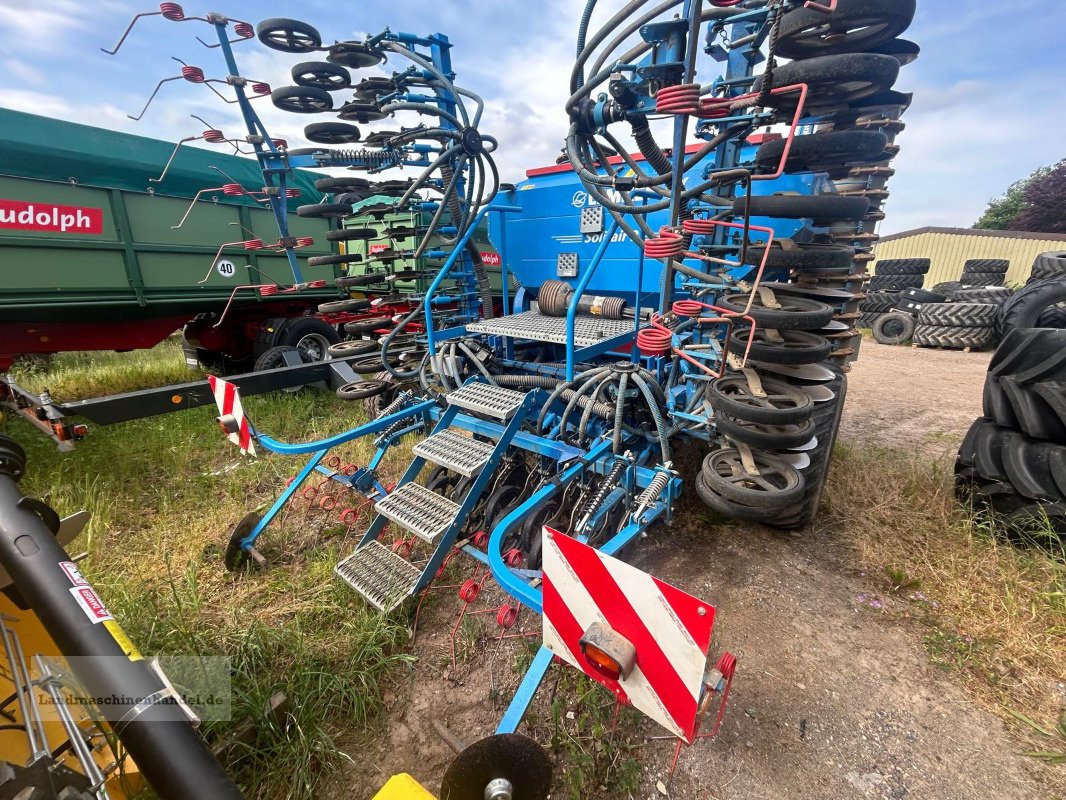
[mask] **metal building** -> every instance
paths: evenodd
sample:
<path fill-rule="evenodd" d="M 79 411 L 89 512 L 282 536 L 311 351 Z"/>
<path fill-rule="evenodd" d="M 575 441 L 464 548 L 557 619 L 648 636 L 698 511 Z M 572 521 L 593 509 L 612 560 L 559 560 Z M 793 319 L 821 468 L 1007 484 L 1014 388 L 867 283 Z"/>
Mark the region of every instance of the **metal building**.
<path fill-rule="evenodd" d="M 1054 250 L 1066 250 L 1066 235 L 1058 234 L 984 230 L 937 227 L 924 227 L 882 237 L 873 250 L 879 260 L 906 258 L 931 258 L 932 264 L 925 281 L 926 288 L 941 282 L 958 280 L 966 260 L 973 259 L 1005 259 L 1011 262 L 1006 278 L 1008 285 L 1023 285 L 1029 277 L 1032 264 L 1038 254 Z"/>

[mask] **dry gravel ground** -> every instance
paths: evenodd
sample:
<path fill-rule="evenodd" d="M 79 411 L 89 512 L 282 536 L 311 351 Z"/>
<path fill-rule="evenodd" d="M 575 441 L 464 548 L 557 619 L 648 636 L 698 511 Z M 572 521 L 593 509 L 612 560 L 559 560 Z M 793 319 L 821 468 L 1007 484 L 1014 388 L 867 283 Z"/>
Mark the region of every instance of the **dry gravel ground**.
<path fill-rule="evenodd" d="M 947 673 L 931 665 L 921 640 L 922 629 L 903 617 L 904 604 L 889 599 L 880 610 L 862 598 L 878 587 L 859 571 L 829 516 L 803 532 L 783 533 L 756 526 L 712 525 L 702 518 L 698 499 L 687 496 L 673 528 L 650 538 L 637 556 L 636 564 L 718 605 L 715 649 L 730 648 L 739 658 L 739 670 L 721 735 L 683 752 L 669 796 L 695 800 L 774 798 L 924 800 L 1048 800 L 1066 797 L 1066 769 L 1046 766 L 1017 754 L 1025 747 L 995 715 L 976 704 Z M 514 643 L 490 644 L 463 669 L 458 681 L 448 678 L 446 622 L 454 606 L 441 602 L 438 621 L 415 642 L 420 659 L 409 682 L 392 700 L 387 733 L 363 752 L 339 786 L 372 787 L 394 771 L 407 770 L 436 790 L 450 755 L 429 723 L 435 716 L 468 742 L 491 733 L 514 684 Z M 935 454 L 954 447 L 980 409 L 980 390 L 989 355 L 882 346 L 868 340 L 853 371 L 841 437 L 844 442 L 872 441 Z M 673 752 L 673 743 L 649 738 L 662 733 L 647 722 L 625 733 L 632 739 L 648 738 L 638 751 L 643 772 L 633 798 L 661 798 L 655 783 L 665 778 Z M 587 785 L 581 799 L 625 796 Z M 570 708 L 579 714 L 587 707 L 572 697 Z M 610 702 L 602 692 L 592 700 Z"/>

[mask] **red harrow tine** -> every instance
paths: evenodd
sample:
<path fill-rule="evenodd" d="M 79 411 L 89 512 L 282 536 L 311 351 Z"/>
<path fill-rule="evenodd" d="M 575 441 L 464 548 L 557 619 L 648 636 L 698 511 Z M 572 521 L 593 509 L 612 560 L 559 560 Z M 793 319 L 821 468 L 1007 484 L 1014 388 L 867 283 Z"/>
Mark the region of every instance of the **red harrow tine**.
<path fill-rule="evenodd" d="M 693 739 L 693 745 L 696 741 L 715 737 L 720 730 L 737 665 L 737 658 L 728 651 L 723 653 L 709 675 L 717 679 L 713 685 L 709 682 L 704 684 L 704 694 L 698 711 L 696 733 Z M 718 684 L 722 685 L 721 696 L 713 728 L 708 732 L 700 732 L 699 728 L 709 712 L 711 703 L 718 692 Z M 666 782 L 668 787 L 674 774 L 682 749 L 685 744 L 684 740 L 678 739 Z"/>

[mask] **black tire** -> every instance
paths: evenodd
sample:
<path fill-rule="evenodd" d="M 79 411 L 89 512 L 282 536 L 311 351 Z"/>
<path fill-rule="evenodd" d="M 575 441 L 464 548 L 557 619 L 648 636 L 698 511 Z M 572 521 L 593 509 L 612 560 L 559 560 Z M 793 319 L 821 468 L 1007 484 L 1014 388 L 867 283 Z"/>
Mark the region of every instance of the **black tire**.
<path fill-rule="evenodd" d="M 744 375 L 728 375 L 711 382 L 706 398 L 714 411 L 740 420 L 777 425 L 799 424 L 809 419 L 815 404 L 810 396 L 791 384 L 779 379 L 760 376 L 763 389 L 767 397 L 754 397 L 751 393 Z"/>
<path fill-rule="evenodd" d="M 777 309 L 766 308 L 762 303 L 761 295 L 756 294 L 755 300 L 747 314 L 755 320 L 758 327 L 765 327 L 780 330 L 821 330 L 833 319 L 833 308 L 824 303 L 794 296 L 781 296 L 776 299 L 783 308 Z M 740 314 L 744 312 L 748 301 L 748 294 L 726 294 L 719 300 L 718 306 L 727 312 Z"/>
<path fill-rule="evenodd" d="M 271 99 L 274 106 L 279 109 L 293 113 L 306 114 L 323 113 L 333 109 L 333 99 L 327 91 L 311 87 L 301 86 L 290 86 L 274 89 L 271 93 Z"/>
<path fill-rule="evenodd" d="M 1032 267 L 1029 282 L 1040 280 L 1052 277 L 1066 275 L 1066 251 L 1051 251 L 1037 255 Z"/>
<path fill-rule="evenodd" d="M 792 59 L 803 59 L 835 53 L 853 53 L 878 47 L 896 38 L 909 27 L 914 17 L 916 5 L 915 0 L 839 0 L 836 9 L 831 15 L 815 9 L 799 7 L 785 13 L 779 23 L 777 52 L 781 56 Z"/>
<path fill-rule="evenodd" d="M 982 349 L 993 345 L 996 339 L 996 329 L 992 327 L 979 327 L 961 328 L 925 325 L 917 325 L 912 338 L 913 342 L 922 346 L 961 349 L 965 348 Z"/>
<path fill-rule="evenodd" d="M 904 39 L 895 39 L 865 50 L 865 51 L 894 57 L 899 62 L 901 67 L 914 62 L 919 57 L 921 50 L 917 43 Z"/>
<path fill-rule="evenodd" d="M 873 160 L 883 153 L 887 140 L 884 134 L 874 131 L 831 131 L 795 137 L 785 164 L 785 173 L 810 172 L 828 172 L 840 169 L 849 164 Z M 761 145 L 756 152 L 755 164 L 764 171 L 777 170 L 787 139 L 777 139 Z"/>
<path fill-rule="evenodd" d="M 1004 274 L 1009 270 L 1011 263 L 1009 260 L 999 259 L 971 259 L 964 261 L 963 274 L 972 273 L 995 273 Z"/>
<path fill-rule="evenodd" d="M 872 329 L 873 327 L 883 314 L 872 312 L 862 312 L 856 321 L 855 327 L 858 328 Z"/>
<path fill-rule="evenodd" d="M 316 256 L 308 258 L 308 266 L 344 265 L 357 262 L 361 262 L 363 258 L 360 254 L 354 253 L 347 253 L 324 256 Z"/>
<path fill-rule="evenodd" d="M 1004 376 L 998 379 L 999 386 L 1003 391 L 1017 420 L 1017 427 L 1028 435 L 1036 439 L 1066 442 L 1066 427 L 1055 412 L 1053 408 L 1046 403 L 1041 396 L 1031 391 L 1015 378 Z"/>
<path fill-rule="evenodd" d="M 733 502 L 721 496 L 708 485 L 706 480 L 701 471 L 696 474 L 695 485 L 698 496 L 710 509 L 726 517 L 748 521 L 770 524 L 781 516 L 781 509 L 758 506 L 747 506 Z"/>
<path fill-rule="evenodd" d="M 320 33 L 312 26 L 299 20 L 284 18 L 268 18 L 257 25 L 256 32 L 258 39 L 268 48 L 288 53 L 302 53 L 313 52 L 321 47 L 322 42 Z"/>
<path fill-rule="evenodd" d="M 878 260 L 875 264 L 875 275 L 926 275 L 931 267 L 931 259 L 925 258 L 914 258 L 912 259 L 890 259 Z"/>
<path fill-rule="evenodd" d="M 1004 286 L 1004 273 L 974 272 L 963 272 L 960 278 L 960 283 L 964 286 L 983 287 Z"/>
<path fill-rule="evenodd" d="M 349 41 L 336 43 L 329 48 L 327 60 L 331 63 L 343 66 L 352 69 L 364 69 L 375 65 L 381 62 L 383 55 L 381 51 L 362 42 Z"/>
<path fill-rule="evenodd" d="M 331 230 L 327 232 L 325 236 L 326 240 L 335 242 L 344 241 L 364 241 L 378 238 L 378 233 L 376 230 L 367 228 L 342 228 L 344 229 Z"/>
<path fill-rule="evenodd" d="M 891 312 L 896 306 L 900 299 L 901 293 L 897 291 L 872 291 L 859 304 L 860 311 L 871 313 L 884 313 Z"/>
<path fill-rule="evenodd" d="M 245 537 L 249 535 L 259 522 L 261 518 L 258 513 L 250 513 L 237 523 L 231 531 L 224 554 L 224 565 L 226 570 L 230 572 L 237 572 L 252 563 L 248 552 L 241 548 L 240 543 Z"/>
<path fill-rule="evenodd" d="M 341 177 L 328 177 L 320 178 L 315 181 L 315 188 L 324 193 L 364 193 L 373 191 L 373 184 L 368 180 L 351 176 L 343 176 Z"/>
<path fill-rule="evenodd" d="M 297 207 L 297 215 L 301 217 L 322 218 L 342 218 L 352 215 L 352 207 L 350 204 L 330 203 L 320 203 L 318 204 L 308 204 Z"/>
<path fill-rule="evenodd" d="M 1066 279 L 1052 277 L 1031 283 L 1017 292 L 1003 304 L 1000 311 L 999 324 L 1002 333 L 1017 329 L 1041 327 L 1041 317 L 1061 303 L 1066 303 Z"/>
<path fill-rule="evenodd" d="M 338 65 L 319 61 L 300 62 L 292 68 L 291 73 L 293 81 L 296 85 L 321 89 L 327 91 L 342 90 L 351 87 L 351 76 L 348 70 Z"/>
<path fill-rule="evenodd" d="M 947 295 L 948 299 L 959 302 L 990 304 L 1000 306 L 1012 296 L 1013 292 L 1005 287 L 998 287 L 978 288 L 962 286 L 948 291 Z"/>
<path fill-rule="evenodd" d="M 1028 390 L 1036 394 L 1046 405 L 1051 412 L 1055 414 L 1063 426 L 1066 427 L 1066 381 L 1061 380 L 1057 381 L 1043 381 L 1027 385 Z"/>
<path fill-rule="evenodd" d="M 344 358 L 369 354 L 375 352 L 380 352 L 380 343 L 376 341 L 362 340 L 346 340 L 330 346 L 328 352 L 332 358 Z"/>
<path fill-rule="evenodd" d="M 313 363 L 314 360 L 308 355 L 294 347 L 288 346 L 277 346 L 268 349 L 257 358 L 254 365 L 254 371 L 260 371 L 276 369 L 288 366 L 285 360 L 285 354 L 290 353 L 296 353 L 299 357 L 302 363 Z"/>
<path fill-rule="evenodd" d="M 964 286 L 958 281 L 950 281 L 936 284 L 931 287 L 931 291 L 945 295 L 947 298 L 949 292 L 962 288 Z"/>
<path fill-rule="evenodd" d="M 796 245 L 787 249 L 776 242 L 770 246 L 769 253 L 766 257 L 766 267 L 805 271 L 851 270 L 855 253 L 855 248 L 839 245 L 813 244 Z M 766 252 L 766 245 L 754 245 L 747 248 L 746 263 L 754 265 L 760 265 Z"/>
<path fill-rule="evenodd" d="M 828 55 L 792 62 L 776 68 L 774 72 L 774 87 L 802 84 L 808 84 L 808 90 L 805 110 L 809 113 L 827 113 L 846 108 L 852 103 L 889 90 L 898 76 L 900 65 L 893 57 L 876 54 L 859 53 L 851 54 Z M 766 102 L 769 107 L 785 111 L 795 110 L 799 98 L 798 91 L 785 94 L 771 95 Z M 761 91 L 765 78 L 761 75 L 753 85 L 753 91 Z"/>
<path fill-rule="evenodd" d="M 1006 431 L 1001 438 L 1001 448 L 1004 466 L 1009 481 L 1017 493 L 1024 497 L 1034 500 L 1053 502 L 1059 502 L 1064 499 L 1056 483 L 1052 468 L 1052 455 L 1054 451 L 1060 449 L 1045 442 L 1037 442 L 1013 431 Z"/>
<path fill-rule="evenodd" d="M 311 361 L 320 361 L 328 359 L 328 346 L 341 342 L 342 338 L 336 328 L 323 320 L 313 317 L 300 317 L 289 321 L 277 339 L 279 345 L 296 348 L 309 357 Z"/>
<path fill-rule="evenodd" d="M 388 276 L 387 273 L 368 273 L 359 275 L 351 275 L 335 279 L 335 283 L 340 287 L 349 289 L 358 288 L 363 288 L 383 283 Z"/>
<path fill-rule="evenodd" d="M 957 303 L 928 304 L 922 307 L 918 314 L 918 320 L 919 324 L 930 326 L 943 326 L 961 328 L 976 328 L 993 327 L 996 323 L 999 307 L 993 304 L 984 304 L 955 302 Z"/>
<path fill-rule="evenodd" d="M 1022 328 L 1013 330 L 1005 334 L 1001 344 L 990 362 L 989 374 L 996 377 L 1007 376 L 1015 377 L 1024 383 L 1061 379 L 1066 376 L 1066 330 Z"/>
<path fill-rule="evenodd" d="M 912 288 L 921 288 L 924 281 L 924 276 L 920 275 L 907 274 L 899 275 L 884 275 L 878 274 L 869 279 L 867 288 L 871 291 L 897 291 Z"/>
<path fill-rule="evenodd" d="M 916 325 L 916 321 L 912 314 L 896 312 L 882 315 L 874 325 L 872 331 L 875 340 L 882 344 L 889 345 L 898 345 L 912 338 Z"/>
<path fill-rule="evenodd" d="M 810 419 L 794 424 L 777 424 L 757 423 L 738 419 L 730 415 L 715 413 L 714 422 L 719 433 L 732 440 L 765 450 L 798 448 L 808 444 L 815 435 L 815 427 Z"/>
<path fill-rule="evenodd" d="M 361 400 L 377 396 L 388 390 L 390 383 L 386 380 L 378 380 L 372 379 L 358 381 L 345 384 L 336 390 L 336 396 L 343 400 Z"/>
<path fill-rule="evenodd" d="M 832 346 L 829 340 L 818 334 L 804 331 L 780 331 L 780 337 L 785 341 L 779 342 L 770 339 L 766 330 L 756 328 L 748 356 L 754 360 L 767 363 L 789 365 L 803 365 L 816 363 L 823 360 L 829 356 Z M 728 351 L 739 356 L 743 356 L 747 347 L 750 328 L 742 328 L 733 331 L 728 344 Z"/>
<path fill-rule="evenodd" d="M 802 474 L 782 458 L 764 452 L 752 451 L 752 459 L 760 475 L 751 477 L 744 468 L 740 452 L 734 448 L 725 448 L 708 453 L 703 462 L 702 472 L 707 484 L 716 493 L 741 505 L 780 508 L 793 503 L 802 496 L 804 487 Z"/>
<path fill-rule="evenodd" d="M 863 219 L 869 209 L 869 202 L 866 198 L 841 196 L 833 194 L 807 195 L 790 194 L 776 194 L 765 196 L 754 196 L 750 198 L 750 216 L 778 218 L 812 219 L 816 224 Z M 734 214 L 741 217 L 744 213 L 748 198 L 743 196 L 734 200 Z"/>
<path fill-rule="evenodd" d="M 896 306 L 897 310 L 916 315 L 926 305 L 945 303 L 947 300 L 946 296 L 921 289 L 909 288 L 902 291 Z"/>
<path fill-rule="evenodd" d="M 315 143 L 330 145 L 348 144 L 360 142 L 361 136 L 361 131 L 356 125 L 340 122 L 321 122 L 308 124 L 304 129 L 304 137 Z"/>
<path fill-rule="evenodd" d="M 377 330 L 392 326 L 391 319 L 387 317 L 374 317 L 369 319 L 350 322 L 344 325 L 345 332 L 350 335 L 357 335 L 371 333 Z"/>
<path fill-rule="evenodd" d="M 371 307 L 371 301 L 363 299 L 348 299 L 320 304 L 317 311 L 322 314 L 352 313 L 367 310 Z"/>
<path fill-rule="evenodd" d="M 21 446 L 10 437 L 0 434 L 0 474 L 6 475 L 17 483 L 25 472 L 27 460 L 25 452 Z"/>

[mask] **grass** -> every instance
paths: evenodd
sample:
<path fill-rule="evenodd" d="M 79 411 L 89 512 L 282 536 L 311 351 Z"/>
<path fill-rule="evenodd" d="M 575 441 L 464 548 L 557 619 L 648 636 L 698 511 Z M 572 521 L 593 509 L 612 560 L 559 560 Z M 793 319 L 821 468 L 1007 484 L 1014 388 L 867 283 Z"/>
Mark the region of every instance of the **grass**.
<path fill-rule="evenodd" d="M 924 641 L 933 663 L 957 673 L 971 690 L 1002 713 L 1018 708 L 1039 719 L 1055 719 L 1060 701 L 1053 688 L 1066 674 L 1066 559 L 1062 542 L 1051 530 L 1032 531 L 1032 541 L 1021 546 L 1005 540 L 992 519 L 960 505 L 954 497 L 951 466 L 947 458 L 936 461 L 894 450 L 840 445 L 826 490 L 832 517 L 853 545 L 861 568 L 882 580 L 887 589 L 910 601 L 909 614 L 926 626 Z"/>
<path fill-rule="evenodd" d="M 226 656 L 232 660 L 233 721 L 204 724 L 210 742 L 223 742 L 239 722 L 249 716 L 260 723 L 255 741 L 235 748 L 227 766 L 248 798 L 314 798 L 321 779 L 345 758 L 335 743 L 342 733 L 347 741 L 372 732 L 380 721 L 383 692 L 407 667 L 408 620 L 377 615 L 330 573 L 334 564 L 356 544 L 341 526 L 309 525 L 300 512 L 290 512 L 282 525 L 269 528 L 259 542 L 273 569 L 240 576 L 226 574 L 220 560 L 231 526 L 247 512 L 267 506 L 300 462 L 277 456 L 245 459 L 218 433 L 213 406 L 92 430 L 74 452 L 62 454 L 19 419 L 0 426 L 27 447 L 31 465 L 22 483 L 25 492 L 47 497 L 61 514 L 91 508 L 93 521 L 70 549 L 90 554 L 81 565 L 143 652 Z M 35 390 L 50 388 L 56 398 L 68 399 L 192 379 L 175 344 L 170 341 L 153 350 L 129 354 L 63 354 L 47 365 L 21 364 L 16 379 Z M 340 401 L 323 391 L 249 397 L 245 407 L 254 422 L 282 439 L 305 440 L 345 429 L 361 421 L 361 405 Z M 289 696 L 289 714 L 277 725 L 263 714 L 269 697 L 280 690 Z M 363 441 L 336 451 L 346 460 L 365 463 L 369 445 Z M 398 467 L 403 456 L 389 459 Z"/>

